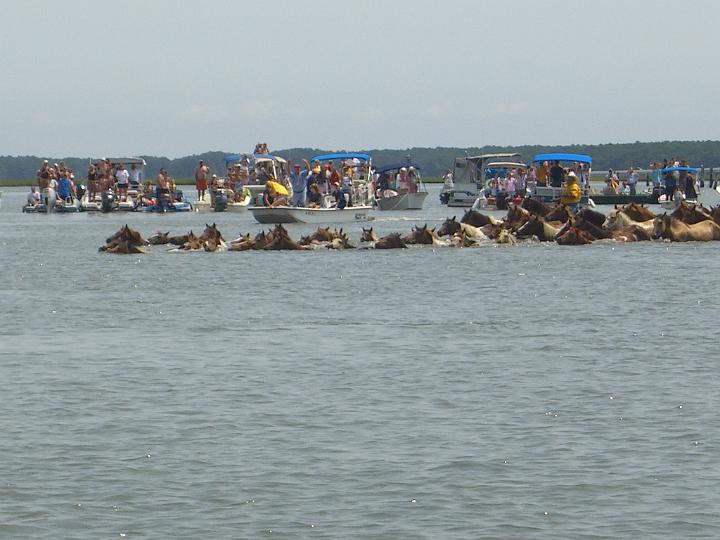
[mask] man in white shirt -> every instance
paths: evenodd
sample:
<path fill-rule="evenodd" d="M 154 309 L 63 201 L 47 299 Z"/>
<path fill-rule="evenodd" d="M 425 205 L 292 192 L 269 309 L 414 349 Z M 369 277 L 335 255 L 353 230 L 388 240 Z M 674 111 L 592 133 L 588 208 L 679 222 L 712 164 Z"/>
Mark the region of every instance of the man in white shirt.
<path fill-rule="evenodd" d="M 115 173 L 115 177 L 117 184 L 117 189 L 119 200 L 127 199 L 127 195 L 129 184 L 129 180 L 130 176 L 127 170 L 125 169 L 123 164 L 119 164 Z"/>
<path fill-rule="evenodd" d="M 142 171 L 138 168 L 137 168 L 135 163 L 133 163 L 129 172 L 129 180 L 131 188 L 137 190 L 142 183 Z"/>

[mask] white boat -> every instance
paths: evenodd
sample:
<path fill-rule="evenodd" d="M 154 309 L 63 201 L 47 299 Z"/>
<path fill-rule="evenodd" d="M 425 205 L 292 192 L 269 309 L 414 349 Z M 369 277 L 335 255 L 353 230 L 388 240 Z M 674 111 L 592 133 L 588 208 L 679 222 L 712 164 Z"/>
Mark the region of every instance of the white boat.
<path fill-rule="evenodd" d="M 697 185 L 703 178 L 704 169 L 694 167 L 683 166 L 679 167 L 669 167 L 661 169 L 663 189 L 667 178 L 672 174 L 678 173 L 678 177 L 681 178 L 680 175 L 685 175 L 684 182 L 690 181 L 695 183 L 695 194 L 699 193 Z M 699 199 L 693 198 L 687 199 L 680 185 L 676 183 L 677 187 L 673 199 L 668 200 L 665 194 L 661 195 L 658 200 L 658 204 L 665 209 L 673 211 L 677 209 L 683 201 L 690 204 L 697 204 Z"/>
<path fill-rule="evenodd" d="M 376 201 L 379 209 L 384 211 L 389 210 L 420 210 L 423 208 L 424 202 L 429 192 L 425 191 L 424 192 L 404 193 L 400 193 L 394 196 L 384 197 L 383 196 L 376 198 Z"/>
<path fill-rule="evenodd" d="M 246 212 L 253 200 L 253 196 L 249 190 L 245 197 L 240 201 L 236 202 L 227 200 L 228 195 L 227 190 L 221 189 L 217 191 L 220 195 L 225 197 L 225 202 L 218 204 L 218 194 L 215 195 L 216 199 L 216 206 L 211 205 L 210 199 L 209 201 L 207 196 L 203 200 L 199 200 L 194 203 L 195 212 L 202 213 L 219 212 L 221 211 L 237 213 L 238 212 Z"/>
<path fill-rule="evenodd" d="M 253 206 L 249 208 L 257 222 L 264 224 L 295 223 L 317 224 L 336 223 L 363 222 L 375 219 L 370 213 L 372 206 L 352 206 L 341 209 L 337 208 L 311 208 L 280 206 L 273 207 Z"/>
<path fill-rule="evenodd" d="M 461 157 L 455 158 L 453 170 L 454 187 L 446 192 L 447 206 L 452 207 L 472 207 L 481 192 L 485 187 L 485 169 L 490 161 L 512 160 L 519 161 L 520 153 L 496 153 L 476 156 Z"/>
<path fill-rule="evenodd" d="M 378 209 L 383 211 L 392 210 L 421 210 L 428 193 L 422 181 L 420 174 L 420 166 L 409 161 L 404 164 L 395 164 L 382 167 L 377 170 L 378 178 L 376 186 L 377 190 L 375 198 Z M 409 175 L 409 185 L 412 191 L 394 185 L 394 179 L 398 173 L 407 171 Z"/>

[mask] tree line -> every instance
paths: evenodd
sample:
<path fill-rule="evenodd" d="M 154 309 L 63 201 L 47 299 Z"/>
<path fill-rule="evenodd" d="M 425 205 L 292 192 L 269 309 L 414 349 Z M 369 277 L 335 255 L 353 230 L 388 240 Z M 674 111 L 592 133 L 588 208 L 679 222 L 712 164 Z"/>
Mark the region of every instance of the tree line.
<path fill-rule="evenodd" d="M 375 166 L 404 162 L 409 159 L 420 167 L 424 176 L 439 176 L 452 166 L 455 157 L 500 152 L 517 152 L 525 162 L 529 162 L 535 154 L 549 152 L 566 152 L 592 155 L 594 170 L 621 169 L 632 167 L 646 168 L 649 163 L 675 157 L 688 160 L 691 166 L 720 167 L 720 141 L 678 141 L 638 142 L 631 143 L 612 143 L 593 145 L 577 145 L 551 146 L 536 145 L 516 146 L 492 146 L 464 148 L 443 147 L 427 148 L 352 150 L 371 154 Z M 222 175 L 225 171 L 225 156 L 235 152 L 212 151 L 173 159 L 165 157 L 149 156 L 132 156 L 144 158 L 147 163 L 146 174 L 154 176 L 161 167 L 166 169 L 170 175 L 178 179 L 192 178 L 199 159 L 204 160 L 214 174 Z M 81 177 L 85 177 L 90 158 L 35 156 L 0 156 L 0 180 L 32 180 L 43 159 L 54 163 L 62 160 Z M 272 151 L 293 162 L 336 151 L 308 148 L 292 148 Z M 111 158 L 124 156 L 102 156 Z"/>

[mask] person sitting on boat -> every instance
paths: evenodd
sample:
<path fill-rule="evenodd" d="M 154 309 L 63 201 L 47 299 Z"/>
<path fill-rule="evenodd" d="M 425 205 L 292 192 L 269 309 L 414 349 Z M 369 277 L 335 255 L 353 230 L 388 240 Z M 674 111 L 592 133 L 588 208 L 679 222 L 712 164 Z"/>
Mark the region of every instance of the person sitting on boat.
<path fill-rule="evenodd" d="M 143 206 L 154 206 L 155 204 L 154 191 L 154 187 L 150 179 L 148 179 L 144 187 L 143 196 L 141 201 Z"/>
<path fill-rule="evenodd" d="M 342 209 L 352 206 L 351 197 L 350 193 L 348 189 L 340 186 L 337 182 L 332 185 L 332 195 L 335 201 L 335 208 Z"/>
<path fill-rule="evenodd" d="M 576 174 L 572 170 L 567 175 L 565 187 L 562 189 L 560 202 L 566 205 L 575 212 L 582 197 L 582 192 L 577 180 Z"/>
<path fill-rule="evenodd" d="M 40 202 L 41 198 L 39 193 L 35 186 L 31 186 L 30 190 L 27 195 L 27 206 L 32 207 L 37 206 Z"/>
<path fill-rule="evenodd" d="M 63 172 L 58 182 L 58 190 L 57 195 L 58 199 L 63 201 L 67 203 L 72 203 L 74 196 L 74 190 L 71 181 L 68 177 L 66 172 Z"/>
<path fill-rule="evenodd" d="M 612 169 L 609 169 L 606 178 L 606 184 L 605 193 L 610 195 L 617 194 L 619 186 L 617 175 L 615 173 Z"/>
<path fill-rule="evenodd" d="M 322 194 L 321 194 L 317 183 L 313 181 L 308 187 L 306 203 L 307 208 L 319 208 L 322 203 Z"/>

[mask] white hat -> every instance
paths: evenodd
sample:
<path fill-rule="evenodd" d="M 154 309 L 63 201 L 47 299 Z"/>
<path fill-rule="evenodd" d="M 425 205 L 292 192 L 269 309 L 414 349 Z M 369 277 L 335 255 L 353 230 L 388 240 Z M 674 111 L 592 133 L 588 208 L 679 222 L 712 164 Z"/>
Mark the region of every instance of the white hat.
<path fill-rule="evenodd" d="M 404 167 L 402 167 L 398 170 L 402 171 L 406 171 L 407 169 Z"/>
<path fill-rule="evenodd" d="M 570 171 L 567 176 L 569 178 L 577 179 L 577 177 L 574 171 Z"/>

